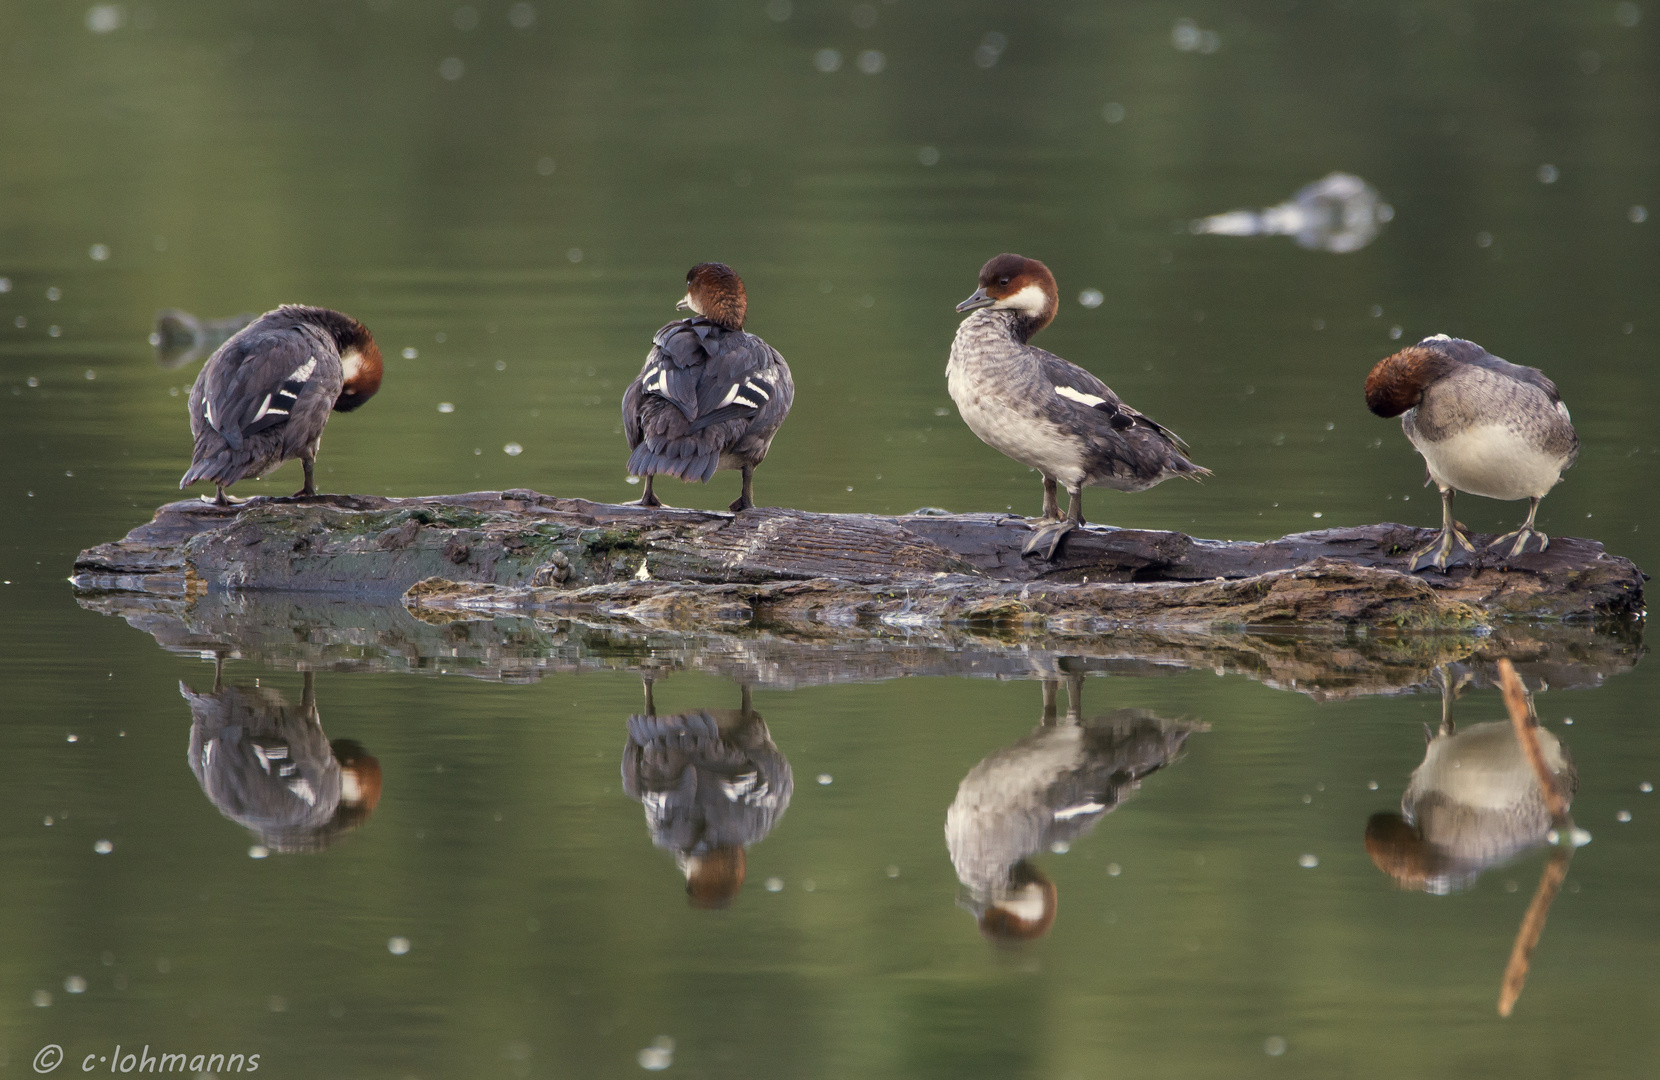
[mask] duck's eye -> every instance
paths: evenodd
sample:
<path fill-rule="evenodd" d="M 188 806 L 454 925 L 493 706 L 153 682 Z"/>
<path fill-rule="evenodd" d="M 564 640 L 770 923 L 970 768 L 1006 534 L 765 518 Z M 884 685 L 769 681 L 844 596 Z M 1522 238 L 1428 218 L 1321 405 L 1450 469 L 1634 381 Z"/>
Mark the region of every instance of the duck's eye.
<path fill-rule="evenodd" d="M 999 286 L 1007 286 L 1010 282 L 1010 278 L 1004 277 L 999 279 Z"/>

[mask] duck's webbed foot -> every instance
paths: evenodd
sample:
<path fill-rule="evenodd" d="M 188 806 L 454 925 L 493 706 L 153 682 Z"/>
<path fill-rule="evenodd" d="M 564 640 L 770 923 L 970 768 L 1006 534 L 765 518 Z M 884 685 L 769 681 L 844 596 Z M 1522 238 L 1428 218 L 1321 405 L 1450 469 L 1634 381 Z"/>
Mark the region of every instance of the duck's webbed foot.
<path fill-rule="evenodd" d="M 729 510 L 736 513 L 752 508 L 755 504 L 753 498 L 753 466 L 746 465 L 742 467 L 742 484 L 740 496 L 729 504 Z"/>
<path fill-rule="evenodd" d="M 1504 558 L 1513 558 L 1523 553 L 1530 539 L 1535 538 L 1539 541 L 1537 550 L 1540 554 L 1547 550 L 1549 543 L 1548 535 L 1536 529 L 1525 527 L 1521 527 L 1498 537 L 1488 545 L 1489 549 L 1499 547 L 1514 538 L 1514 544 Z"/>
<path fill-rule="evenodd" d="M 203 502 L 220 507 L 226 507 L 242 505 L 248 501 L 247 499 L 230 497 L 223 486 L 218 486 L 216 496 L 212 497 L 204 495 L 200 497 Z"/>
<path fill-rule="evenodd" d="M 1427 564 L 1434 567 L 1438 570 L 1445 571 L 1449 559 L 1452 554 L 1455 542 L 1465 550 L 1474 554 L 1475 549 L 1465 534 L 1454 523 L 1448 523 L 1431 543 L 1411 554 L 1409 564 L 1409 572 L 1415 572 L 1421 568 L 1421 560 L 1428 558 Z"/>
<path fill-rule="evenodd" d="M 645 487 L 641 497 L 623 505 L 635 505 L 648 508 L 667 508 L 654 493 L 653 484 L 654 476 L 648 474 L 644 479 Z"/>
<path fill-rule="evenodd" d="M 1062 541 L 1075 527 L 1070 520 L 1062 519 L 1047 523 L 1035 528 L 1022 550 L 1022 556 L 1038 553 L 1046 560 L 1052 561 L 1055 557 Z"/>
<path fill-rule="evenodd" d="M 1548 549 L 1549 539 L 1546 534 L 1534 528 L 1534 523 L 1540 501 L 1539 497 L 1531 499 L 1529 512 L 1525 520 L 1517 529 L 1498 537 L 1488 545 L 1489 549 L 1501 546 L 1512 539 L 1516 541 L 1504 558 L 1513 558 L 1523 553 L 1530 538 L 1537 537 L 1539 541 L 1538 550 L 1541 554 Z"/>

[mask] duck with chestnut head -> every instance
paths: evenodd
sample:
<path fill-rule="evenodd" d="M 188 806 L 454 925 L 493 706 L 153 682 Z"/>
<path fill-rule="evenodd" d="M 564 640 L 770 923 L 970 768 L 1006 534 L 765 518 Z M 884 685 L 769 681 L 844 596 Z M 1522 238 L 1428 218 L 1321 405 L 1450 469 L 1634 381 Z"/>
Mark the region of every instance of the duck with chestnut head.
<path fill-rule="evenodd" d="M 729 507 L 735 512 L 753 507 L 753 472 L 766 455 L 793 402 L 794 382 L 785 359 L 761 338 L 744 331 L 748 303 L 742 279 L 724 263 L 700 263 L 687 273 L 687 294 L 676 306 L 694 315 L 667 324 L 657 332 L 641 372 L 625 391 L 622 409 L 625 433 L 631 452 L 627 467 L 630 475 L 645 478 L 641 506 L 662 506 L 652 487 L 655 475 L 670 475 L 688 482 L 707 482 L 717 470 L 739 470 L 742 476 L 741 494 Z"/>
<path fill-rule="evenodd" d="M 1541 553 L 1548 545 L 1548 536 L 1534 527 L 1540 501 L 1578 457 L 1578 437 L 1554 383 L 1539 370 L 1506 362 L 1471 341 L 1435 335 L 1377 362 L 1363 387 L 1369 411 L 1386 418 L 1400 417 L 1406 437 L 1425 460 L 1428 481 L 1437 484 L 1441 497 L 1444 523 L 1435 540 L 1410 555 L 1410 570 L 1415 571 L 1425 562 L 1444 572 L 1455 543 L 1471 553 L 1476 550 L 1452 515 L 1453 493 L 1458 490 L 1500 500 L 1530 499 L 1530 508 L 1523 524 L 1488 544 L 1491 549 L 1513 541 L 1506 558 L 1521 556 L 1529 539 L 1537 538 Z"/>
<path fill-rule="evenodd" d="M 331 413 L 354 411 L 379 389 L 383 367 L 381 354 L 369 330 L 353 318 L 333 310 L 299 305 L 285 305 L 265 314 L 232 336 L 210 356 L 190 391 L 189 406 L 194 446 L 192 465 L 180 482 L 181 489 L 203 479 L 216 484 L 215 506 L 232 505 L 225 489 L 244 477 L 258 478 L 290 459 L 301 459 L 305 482 L 295 497 L 316 495 L 313 471 L 322 433 Z"/>
<path fill-rule="evenodd" d="M 1015 460 L 1038 470 L 1043 475 L 1043 516 L 1023 550 L 1052 560 L 1067 533 L 1082 526 L 1081 491 L 1087 485 L 1129 492 L 1144 490 L 1176 475 L 1196 479 L 1211 473 L 1184 456 L 1185 444 L 1175 434 L 1122 402 L 1104 382 L 1079 366 L 1029 344 L 1030 338 L 1052 321 L 1059 307 L 1055 278 L 1041 261 L 1004 253 L 988 261 L 980 272 L 977 290 L 956 309 L 972 313 L 957 329 L 947 366 L 948 390 L 966 424 L 981 440 Z M 1057 485 L 1067 487 L 1069 510 L 1063 518 L 1058 507 Z"/>

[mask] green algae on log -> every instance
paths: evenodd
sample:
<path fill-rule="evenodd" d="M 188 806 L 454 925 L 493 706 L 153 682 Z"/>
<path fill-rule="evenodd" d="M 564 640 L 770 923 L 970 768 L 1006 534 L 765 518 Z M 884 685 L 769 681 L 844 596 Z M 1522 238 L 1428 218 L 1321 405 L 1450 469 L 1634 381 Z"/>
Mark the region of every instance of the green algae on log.
<path fill-rule="evenodd" d="M 137 592 L 190 598 L 203 593 L 271 590 L 394 599 L 430 610 L 594 613 L 663 626 L 789 618 L 835 625 L 875 620 L 894 625 L 964 624 L 1088 633 L 1125 625 L 1331 627 L 1365 625 L 1391 630 L 1478 630 L 1504 619 L 1602 620 L 1641 617 L 1643 573 L 1594 541 L 1562 538 L 1501 568 L 1491 562 L 1408 575 L 1404 553 L 1424 544 L 1431 531 L 1387 524 L 1300 533 L 1263 543 L 1196 539 L 1180 533 L 1092 527 L 1070 536 L 1052 564 L 1019 554 L 1030 528 L 1025 518 L 988 514 L 836 515 L 760 507 L 740 514 L 610 505 L 511 490 L 422 498 L 347 496 L 255 500 L 225 509 L 190 500 L 168 504 L 125 538 L 81 553 L 72 579 L 80 592 Z"/>

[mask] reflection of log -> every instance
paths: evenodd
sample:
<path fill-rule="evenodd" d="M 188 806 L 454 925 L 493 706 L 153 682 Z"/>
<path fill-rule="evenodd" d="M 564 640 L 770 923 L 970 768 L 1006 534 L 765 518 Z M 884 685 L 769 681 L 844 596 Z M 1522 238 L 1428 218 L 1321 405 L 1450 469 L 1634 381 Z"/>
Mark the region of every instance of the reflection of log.
<path fill-rule="evenodd" d="M 1642 652 L 1638 634 L 1609 634 L 1585 625 L 1504 623 L 1484 634 L 1386 635 L 1362 632 L 1305 634 L 1122 626 L 1102 633 L 1062 634 L 1036 627 L 923 626 L 770 620 L 762 627 L 732 624 L 689 629 L 654 627 L 630 618 L 532 616 L 517 612 L 442 611 L 312 594 L 237 591 L 184 598 L 132 593 L 83 595 L 82 606 L 124 618 L 169 650 L 240 657 L 277 668 L 442 672 L 527 682 L 548 673 L 595 669 L 658 671 L 694 668 L 752 684 L 782 687 L 931 675 L 1048 679 L 1073 670 L 1142 676 L 1196 669 L 1235 674 L 1323 699 L 1418 691 L 1437 692 L 1436 665 L 1448 665 L 1457 682 L 1491 683 L 1497 656 L 1513 656 L 1529 686 L 1591 687 L 1634 666 Z"/>
<path fill-rule="evenodd" d="M 171 503 L 123 540 L 84 551 L 74 568 L 79 589 L 184 594 L 228 590 L 310 591 L 391 598 L 427 577 L 518 591 L 487 598 L 484 606 L 620 614 L 663 622 L 743 621 L 776 613 L 833 622 L 866 619 L 913 625 L 965 622 L 1097 631 L 1123 624 L 1328 626 L 1370 624 L 1402 629 L 1471 629 L 1506 616 L 1585 618 L 1631 615 L 1642 609 L 1642 573 L 1590 540 L 1558 539 L 1546 553 L 1520 556 L 1512 570 L 1455 568 L 1448 573 L 1405 574 L 1402 553 L 1423 541 L 1428 532 L 1389 524 L 1300 534 L 1265 543 L 1200 541 L 1180 533 L 1092 529 L 1068 538 L 1063 558 L 1052 564 L 1020 556 L 1029 525 L 1004 515 L 828 515 L 764 508 L 737 515 L 616 506 L 511 491 L 419 499 L 331 496 L 302 500 L 259 500 L 223 510 L 196 502 Z"/>

